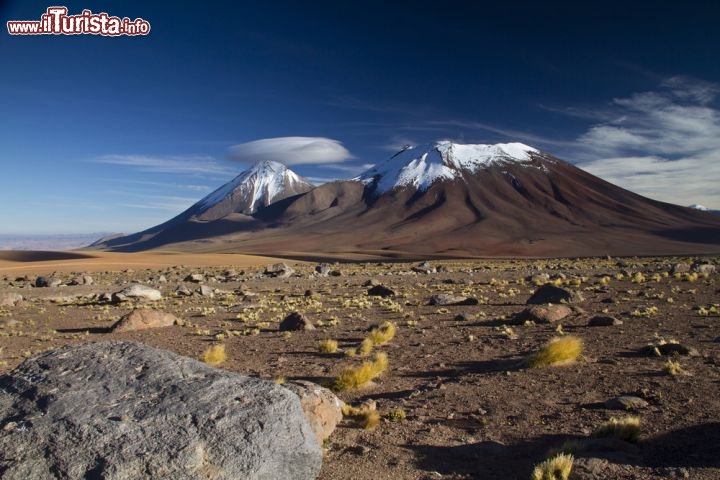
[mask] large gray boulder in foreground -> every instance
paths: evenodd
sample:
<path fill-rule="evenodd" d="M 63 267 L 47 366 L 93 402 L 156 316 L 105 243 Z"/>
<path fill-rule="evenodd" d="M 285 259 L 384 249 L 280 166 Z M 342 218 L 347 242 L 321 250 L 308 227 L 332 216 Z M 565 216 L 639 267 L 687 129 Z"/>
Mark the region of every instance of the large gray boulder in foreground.
<path fill-rule="evenodd" d="M 132 342 L 102 342 L 60 348 L 28 360 L 0 380 L 0 477 L 6 480 L 65 479 L 188 479 L 315 479 L 319 472 L 322 459 L 321 449 L 294 393 L 272 383 L 215 369 L 193 359 Z"/>

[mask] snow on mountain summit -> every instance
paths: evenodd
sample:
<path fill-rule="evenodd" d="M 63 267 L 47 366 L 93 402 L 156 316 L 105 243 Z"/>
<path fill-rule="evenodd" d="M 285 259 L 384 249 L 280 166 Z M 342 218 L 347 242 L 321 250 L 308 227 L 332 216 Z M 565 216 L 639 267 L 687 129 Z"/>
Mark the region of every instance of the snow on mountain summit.
<path fill-rule="evenodd" d="M 279 162 L 266 160 L 258 162 L 249 169 L 241 173 L 231 181 L 219 188 L 202 199 L 197 203 L 199 215 L 217 207 L 225 214 L 232 212 L 251 214 L 255 213 L 259 208 L 291 196 L 306 192 L 315 187 L 309 181 L 298 175 Z"/>
<path fill-rule="evenodd" d="M 411 186 L 419 190 L 425 190 L 437 180 L 450 180 L 460 177 L 463 171 L 473 173 L 482 168 L 510 163 L 517 163 L 531 165 L 530 153 L 539 154 L 538 149 L 519 143 L 493 144 L 458 144 L 447 141 L 442 141 L 437 143 L 405 148 L 383 163 L 368 170 L 355 179 L 367 183 L 377 182 L 377 193 L 383 193 L 398 187 Z"/>

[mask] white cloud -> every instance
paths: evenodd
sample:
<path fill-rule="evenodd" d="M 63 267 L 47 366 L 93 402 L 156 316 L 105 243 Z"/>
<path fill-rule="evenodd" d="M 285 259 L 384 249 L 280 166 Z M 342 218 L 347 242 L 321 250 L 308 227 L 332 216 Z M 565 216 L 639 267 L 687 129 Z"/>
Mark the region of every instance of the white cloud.
<path fill-rule="evenodd" d="M 286 165 L 326 164 L 341 162 L 354 158 L 349 151 L 337 140 L 321 137 L 278 137 L 258 140 L 231 146 L 228 153 L 230 158 L 245 163 L 253 163 L 265 160 L 271 160 L 280 162 Z"/>
<path fill-rule="evenodd" d="M 576 146 L 580 158 L 585 160 L 578 166 L 600 177 L 648 197 L 682 205 L 700 203 L 720 209 L 720 109 L 713 105 L 720 92 L 720 85 L 681 77 L 672 77 L 661 84 L 658 91 L 637 93 L 627 98 L 614 99 L 610 108 L 612 118 L 591 127 L 577 139 Z"/>
<path fill-rule="evenodd" d="M 605 158 L 581 164 L 581 168 L 610 182 L 649 198 L 686 206 L 698 203 L 714 208 L 720 207 L 720 151 L 718 153 L 703 157 L 691 157 L 671 161 L 655 156 Z"/>
<path fill-rule="evenodd" d="M 95 161 L 99 163 L 122 165 L 133 167 L 145 172 L 187 174 L 206 175 L 231 175 L 235 173 L 232 169 L 222 165 L 212 157 L 206 156 L 159 156 L 137 155 L 105 155 L 98 157 Z"/>

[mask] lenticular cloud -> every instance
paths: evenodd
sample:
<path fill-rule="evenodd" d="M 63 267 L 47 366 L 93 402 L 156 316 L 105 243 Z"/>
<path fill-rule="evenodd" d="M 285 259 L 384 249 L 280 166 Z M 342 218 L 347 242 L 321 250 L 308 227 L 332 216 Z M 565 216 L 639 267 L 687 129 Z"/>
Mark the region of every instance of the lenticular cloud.
<path fill-rule="evenodd" d="M 287 165 L 318 164 L 324 164 L 342 162 L 353 158 L 349 151 L 337 140 L 321 137 L 280 137 L 257 140 L 232 146 L 229 150 L 229 158 L 245 163 L 254 163 L 267 160 L 277 161 Z"/>

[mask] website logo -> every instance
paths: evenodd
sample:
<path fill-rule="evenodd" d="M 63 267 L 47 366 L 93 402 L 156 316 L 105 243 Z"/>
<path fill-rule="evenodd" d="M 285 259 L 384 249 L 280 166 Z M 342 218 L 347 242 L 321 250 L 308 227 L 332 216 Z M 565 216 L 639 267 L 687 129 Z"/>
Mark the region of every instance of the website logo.
<path fill-rule="evenodd" d="M 84 9 L 80 15 L 68 15 L 67 7 L 49 7 L 39 21 L 7 21 L 8 33 L 12 35 L 67 35 L 88 34 L 108 36 L 117 36 L 126 35 L 130 36 L 141 35 L 146 35 L 151 31 L 150 23 L 140 18 L 133 20 L 111 16 L 106 13 L 93 14 L 89 9 Z"/>

